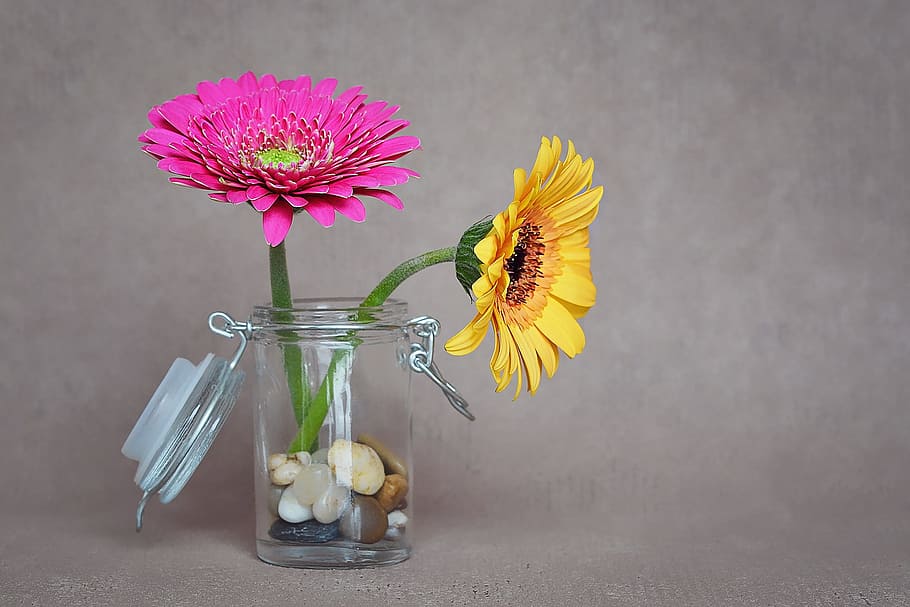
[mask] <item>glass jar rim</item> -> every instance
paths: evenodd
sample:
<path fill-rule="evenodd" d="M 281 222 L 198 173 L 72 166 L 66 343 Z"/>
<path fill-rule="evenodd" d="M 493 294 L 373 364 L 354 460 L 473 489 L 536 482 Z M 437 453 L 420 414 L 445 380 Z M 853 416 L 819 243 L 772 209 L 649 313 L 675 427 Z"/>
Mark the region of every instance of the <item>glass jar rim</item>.
<path fill-rule="evenodd" d="M 406 322 L 407 302 L 397 299 L 389 299 L 379 306 L 360 307 L 361 297 L 332 297 L 328 298 L 295 298 L 291 307 L 276 307 L 269 304 L 254 305 L 251 320 L 257 331 L 273 332 L 289 330 L 316 331 L 365 330 L 400 329 Z"/>

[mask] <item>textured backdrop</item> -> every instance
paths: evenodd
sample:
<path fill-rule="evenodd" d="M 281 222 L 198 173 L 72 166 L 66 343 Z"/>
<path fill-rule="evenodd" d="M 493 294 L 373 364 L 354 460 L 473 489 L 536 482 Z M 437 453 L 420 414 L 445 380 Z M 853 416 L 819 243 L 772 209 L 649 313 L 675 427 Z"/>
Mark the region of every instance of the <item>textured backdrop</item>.
<path fill-rule="evenodd" d="M 10 604 L 124 605 L 138 592 L 150 604 L 276 604 L 282 596 L 353 604 L 361 591 L 411 604 L 550 604 L 572 598 L 576 604 L 729 604 L 894 604 L 910 600 L 910 487 L 910 63 L 910 5 L 900 1 L 384 2 L 0 0 L 0 180 L 3 190 L 0 224 L 0 486 L 0 595 Z M 327 231 L 300 215 L 287 242 L 297 296 L 361 295 L 401 258 L 454 242 L 462 227 L 510 202 L 512 168 L 531 165 L 541 134 L 570 138 L 598 163 L 594 180 L 608 190 L 590 239 L 600 302 L 583 322 L 589 346 L 531 398 L 494 394 L 487 363 L 492 344 L 466 359 L 440 358 L 442 368 L 470 400 L 479 420 L 468 424 L 420 377 L 414 381 L 418 548 L 413 560 L 393 569 L 343 574 L 285 571 L 256 562 L 252 526 L 251 415 L 247 393 L 200 470 L 175 504 L 152 503 L 143 535 L 132 534 L 133 466 L 118 454 L 122 441 L 173 357 L 230 352 L 230 346 L 207 332 L 206 315 L 217 308 L 242 316 L 267 297 L 267 252 L 255 214 L 170 185 L 136 144 L 148 108 L 209 79 L 251 70 L 290 77 L 307 72 L 397 103 L 424 147 L 408 163 L 424 177 L 399 189 L 406 211 L 371 204 L 366 224 L 340 222 Z M 447 336 L 460 328 L 473 311 L 447 268 L 435 268 L 400 289 L 414 314 L 437 315 Z"/>

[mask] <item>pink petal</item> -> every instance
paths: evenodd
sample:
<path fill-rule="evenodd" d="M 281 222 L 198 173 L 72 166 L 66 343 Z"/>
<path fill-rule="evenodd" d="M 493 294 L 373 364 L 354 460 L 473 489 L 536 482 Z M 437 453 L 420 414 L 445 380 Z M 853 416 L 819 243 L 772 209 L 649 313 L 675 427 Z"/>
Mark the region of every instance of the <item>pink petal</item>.
<path fill-rule="evenodd" d="M 272 74 L 264 74 L 259 81 L 259 88 L 262 89 L 277 88 L 278 84 L 277 78 Z"/>
<path fill-rule="evenodd" d="M 381 142 L 370 150 L 370 153 L 384 159 L 394 159 L 402 155 L 420 147 L 420 141 L 417 137 L 409 136 L 400 136 Z"/>
<path fill-rule="evenodd" d="M 303 209 L 308 213 L 319 223 L 325 227 L 329 227 L 333 225 L 335 218 L 335 211 L 333 205 L 321 200 L 309 200 L 308 204 Z"/>
<path fill-rule="evenodd" d="M 179 177 L 172 177 L 168 179 L 171 182 L 180 185 L 200 189 L 205 187 L 193 180 Z"/>
<path fill-rule="evenodd" d="M 225 96 L 219 86 L 209 81 L 203 81 L 198 83 L 197 88 L 197 94 L 202 102 L 207 105 L 217 105 L 225 100 Z"/>
<path fill-rule="evenodd" d="M 158 113 L 179 132 L 185 133 L 188 126 L 191 114 L 190 110 L 183 105 L 174 101 L 172 101 L 157 107 Z"/>
<path fill-rule="evenodd" d="M 384 123 L 372 129 L 372 137 L 376 139 L 381 139 L 397 132 L 408 126 L 410 122 L 406 120 L 393 120 Z"/>
<path fill-rule="evenodd" d="M 336 183 L 348 185 L 354 188 L 375 188 L 383 184 L 377 178 L 373 176 L 373 170 L 369 174 L 359 175 L 340 180 Z"/>
<path fill-rule="evenodd" d="M 163 146 L 154 144 L 150 144 L 148 145 L 142 146 L 142 150 L 156 158 L 161 159 L 167 157 L 171 157 L 173 150 L 167 146 Z"/>
<path fill-rule="evenodd" d="M 194 173 L 202 172 L 206 168 L 197 163 L 187 160 L 183 160 L 172 158 L 164 158 L 158 162 L 158 168 L 168 171 L 172 173 L 189 177 Z"/>
<path fill-rule="evenodd" d="M 258 199 L 264 196 L 269 193 L 269 190 L 259 185 L 251 185 L 247 190 L 247 195 L 249 200 L 253 201 Z"/>
<path fill-rule="evenodd" d="M 229 202 L 236 204 L 247 202 L 248 198 L 245 190 L 230 190 L 226 193 L 226 197 Z"/>
<path fill-rule="evenodd" d="M 143 133 L 142 137 L 146 138 L 151 143 L 155 143 L 164 145 L 168 145 L 179 142 L 182 143 L 188 139 L 182 134 L 166 128 L 154 128 L 148 130 Z"/>
<path fill-rule="evenodd" d="M 283 202 L 274 205 L 269 209 L 263 213 L 262 220 L 263 232 L 267 243 L 271 246 L 276 246 L 284 240 L 291 226 L 293 219 L 293 209 L 287 204 Z"/>
<path fill-rule="evenodd" d="M 278 199 L 279 195 L 270 191 L 269 193 L 251 202 L 252 206 L 258 211 L 264 212 L 270 209 Z"/>
<path fill-rule="evenodd" d="M 218 84 L 225 98 L 234 98 L 242 95 L 243 91 L 239 85 L 231 78 L 222 78 Z"/>
<path fill-rule="evenodd" d="M 344 104 L 348 104 L 356 98 L 357 98 L 359 94 L 363 87 L 361 86 L 355 86 L 344 91 L 337 99 Z"/>
<path fill-rule="evenodd" d="M 342 199 L 333 205 L 335 210 L 352 220 L 359 223 L 364 221 L 366 217 L 366 211 L 361 201 L 357 198 L 352 196 L 352 197 Z"/>
<path fill-rule="evenodd" d="M 371 189 L 360 189 L 355 193 L 360 196 L 363 195 L 379 199 L 390 206 L 399 210 L 403 209 L 403 203 L 396 195 L 391 192 L 385 190 Z"/>
<path fill-rule="evenodd" d="M 208 173 L 192 173 L 190 176 L 193 180 L 211 189 L 222 189 L 224 186 L 218 178 Z"/>
<path fill-rule="evenodd" d="M 338 81 L 333 78 L 326 78 L 319 82 L 313 90 L 313 96 L 331 96 L 337 85 Z"/>
<path fill-rule="evenodd" d="M 373 168 L 369 171 L 368 175 L 375 178 L 378 182 L 376 185 L 386 186 L 399 185 L 407 182 L 412 177 L 419 177 L 418 173 L 412 170 L 403 167 L 391 166 L 381 166 Z"/>
<path fill-rule="evenodd" d="M 293 207 L 300 208 L 305 207 L 309 203 L 308 199 L 303 197 L 287 194 L 282 194 L 283 198 Z M 255 207 L 255 201 L 254 204 Z"/>
<path fill-rule="evenodd" d="M 172 130 L 173 128 L 170 124 L 159 111 L 160 106 L 154 106 L 149 111 L 147 115 L 149 122 L 155 127 L 161 129 Z"/>
<path fill-rule="evenodd" d="M 224 193 L 220 192 L 209 193 L 208 195 L 210 199 L 220 202 L 227 202 L 227 200 Z"/>
<path fill-rule="evenodd" d="M 353 195 L 353 186 L 339 182 L 333 182 L 328 185 L 327 195 L 336 196 L 346 198 Z"/>
<path fill-rule="evenodd" d="M 238 87 L 245 93 L 249 93 L 254 91 L 258 88 L 258 83 L 255 75 L 252 71 L 248 71 L 239 77 L 237 81 Z"/>

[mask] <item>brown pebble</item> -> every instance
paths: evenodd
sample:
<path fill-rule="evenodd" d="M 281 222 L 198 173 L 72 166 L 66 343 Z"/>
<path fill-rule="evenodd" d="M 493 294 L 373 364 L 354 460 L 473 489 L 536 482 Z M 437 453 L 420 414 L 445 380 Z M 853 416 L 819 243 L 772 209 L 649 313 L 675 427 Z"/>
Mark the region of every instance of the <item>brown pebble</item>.
<path fill-rule="evenodd" d="M 388 526 L 388 516 L 375 498 L 358 494 L 354 494 L 352 505 L 340 519 L 339 529 L 342 536 L 357 542 L 372 544 L 382 539 Z"/>
<path fill-rule="evenodd" d="M 361 443 L 370 447 L 377 453 L 384 466 L 386 474 L 398 474 L 408 479 L 408 471 L 404 461 L 396 455 L 378 439 L 370 434 L 363 433 L 358 436 L 357 442 Z"/>
<path fill-rule="evenodd" d="M 399 508 L 401 502 L 404 498 L 408 491 L 408 482 L 406 478 L 398 474 L 386 475 L 384 483 L 380 489 L 374 496 L 375 498 L 387 513 Z"/>

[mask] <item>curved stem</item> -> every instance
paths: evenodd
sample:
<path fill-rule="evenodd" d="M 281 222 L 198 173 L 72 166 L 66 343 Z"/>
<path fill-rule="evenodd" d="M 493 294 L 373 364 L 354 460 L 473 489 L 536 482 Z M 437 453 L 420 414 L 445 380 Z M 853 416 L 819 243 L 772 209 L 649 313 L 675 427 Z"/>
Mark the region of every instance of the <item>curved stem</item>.
<path fill-rule="evenodd" d="M 350 349 L 339 349 L 334 352 L 325 376 L 316 394 L 306 408 L 302 422 L 298 420 L 298 432 L 291 444 L 288 451 L 313 450 L 318 447 L 318 435 L 333 398 L 334 375 L 339 364 L 345 363 L 350 364 L 345 358 L 351 355 L 358 342 L 354 341 Z M 361 303 L 361 308 L 368 308 L 382 305 L 395 289 L 411 276 L 422 270 L 434 265 L 454 261 L 456 248 L 448 247 L 441 249 L 433 250 L 403 262 L 382 279 L 378 285 Z M 369 313 L 363 310 L 356 316 L 359 322 L 369 322 L 370 318 Z"/>
<path fill-rule="evenodd" d="M 385 277 L 361 303 L 361 307 L 373 307 L 382 305 L 395 289 L 408 278 L 419 271 L 436 264 L 454 261 L 455 257 L 456 247 L 448 247 L 431 251 L 405 261 L 400 264 Z"/>

